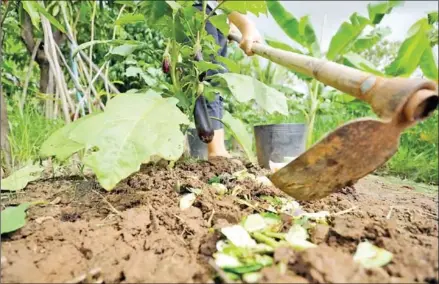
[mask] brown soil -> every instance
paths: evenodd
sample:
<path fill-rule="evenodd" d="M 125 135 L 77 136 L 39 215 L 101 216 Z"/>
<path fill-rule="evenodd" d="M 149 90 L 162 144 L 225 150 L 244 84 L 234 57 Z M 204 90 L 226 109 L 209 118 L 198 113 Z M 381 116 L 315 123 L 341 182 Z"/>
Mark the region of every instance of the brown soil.
<path fill-rule="evenodd" d="M 76 178 L 39 181 L 28 186 L 26 190 L 8 204 L 15 204 L 25 201 L 48 200 L 51 204 L 31 207 L 28 211 L 28 223 L 21 229 L 2 238 L 1 282 L 6 283 L 16 282 L 59 283 L 69 281 L 79 282 L 81 276 L 88 275 L 84 282 L 102 281 L 106 283 L 161 282 L 204 282 L 213 283 L 216 274 L 209 262 L 219 235 L 214 229 L 239 222 L 244 215 L 253 213 L 254 209 L 236 201 L 236 197 L 230 195 L 220 198 L 205 185 L 208 179 L 216 175 L 235 172 L 245 167 L 241 162 L 218 159 L 210 162 L 194 163 L 179 163 L 171 171 L 164 166 L 144 166 L 140 172 L 121 182 L 117 188 L 107 194 L 95 181 Z M 287 261 L 289 269 L 283 276 L 274 268 L 263 268 L 264 282 L 293 283 L 340 283 L 344 282 L 393 283 L 423 282 L 438 283 L 438 198 L 410 191 L 402 185 L 390 187 L 374 176 L 362 180 L 352 188 L 348 188 L 319 201 L 303 203 L 304 208 L 309 211 L 325 210 L 344 213 L 332 218 L 329 226 L 319 225 L 312 231 L 311 238 L 319 247 L 299 253 L 283 248 L 275 251 L 275 261 Z M 392 262 L 383 268 L 367 270 L 352 261 L 352 257 L 358 243 L 366 239 L 395 254 Z M 244 190 L 237 196 L 241 199 L 250 198 L 252 205 L 259 200 L 261 195 L 284 195 L 273 187 L 262 186 L 251 180 L 227 182 L 228 188 L 239 184 Z M 176 189 L 183 191 L 187 186 L 205 189 L 191 208 L 184 211 L 179 210 L 179 194 Z M 261 173 L 260 169 L 250 168 L 250 172 Z"/>

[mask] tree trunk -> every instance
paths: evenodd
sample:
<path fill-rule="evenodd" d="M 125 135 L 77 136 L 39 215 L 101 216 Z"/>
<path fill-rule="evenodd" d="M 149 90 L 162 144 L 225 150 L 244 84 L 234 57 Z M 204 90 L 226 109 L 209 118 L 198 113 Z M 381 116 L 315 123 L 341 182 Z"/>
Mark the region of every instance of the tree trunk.
<path fill-rule="evenodd" d="M 40 71 L 39 90 L 42 93 L 48 93 L 49 77 L 50 69 L 48 61 L 44 62 L 39 63 Z"/>
<path fill-rule="evenodd" d="M 6 174 L 10 174 L 12 166 L 12 162 L 11 151 L 9 142 L 8 138 L 9 130 L 9 126 L 7 112 L 7 107 L 1 83 L 0 84 L 0 150 L 1 154 L 0 158 L 2 158 L 5 166 L 5 170 Z M 9 10 L 9 4 L 8 4 L 5 15 L 0 15 L 0 62 L 2 65 L 2 52 L 4 36 L 3 31 L 3 26 L 4 20 Z M 0 174 L 0 178 L 3 178 L 4 172 L 1 166 Z"/>
<path fill-rule="evenodd" d="M 49 81 L 49 72 L 50 68 L 49 66 L 49 62 L 46 56 L 43 45 L 44 41 L 39 46 L 35 59 L 38 64 L 40 68 L 40 82 L 39 91 L 43 93 L 47 93 L 47 89 Z M 37 44 L 33 34 L 33 26 L 30 18 L 28 14 L 24 13 L 23 21 L 21 31 L 21 39 L 25 45 L 29 53 L 32 54 L 35 44 Z M 66 39 L 64 35 L 58 30 L 53 33 L 55 41 L 58 45 Z"/>
<path fill-rule="evenodd" d="M 6 102 L 4 96 L 2 88 L 2 86 L 0 83 L 0 92 L 1 100 L 0 104 L 1 112 L 0 138 L 1 142 L 1 149 L 3 160 L 4 158 L 5 168 L 6 174 L 9 174 L 11 170 L 12 162 L 9 140 L 8 139 L 9 127 Z"/>

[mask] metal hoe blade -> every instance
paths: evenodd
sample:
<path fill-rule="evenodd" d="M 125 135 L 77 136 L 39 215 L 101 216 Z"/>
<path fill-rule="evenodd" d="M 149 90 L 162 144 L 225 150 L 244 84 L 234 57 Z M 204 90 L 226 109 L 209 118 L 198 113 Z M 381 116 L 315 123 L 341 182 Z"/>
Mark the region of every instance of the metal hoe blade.
<path fill-rule="evenodd" d="M 275 186 L 294 198 L 298 200 L 313 200 L 322 198 L 346 186 L 352 185 L 359 179 L 367 175 L 386 162 L 398 149 L 400 135 L 403 129 L 394 124 L 371 119 L 363 119 L 348 123 L 335 130 L 296 159 L 269 177 Z"/>

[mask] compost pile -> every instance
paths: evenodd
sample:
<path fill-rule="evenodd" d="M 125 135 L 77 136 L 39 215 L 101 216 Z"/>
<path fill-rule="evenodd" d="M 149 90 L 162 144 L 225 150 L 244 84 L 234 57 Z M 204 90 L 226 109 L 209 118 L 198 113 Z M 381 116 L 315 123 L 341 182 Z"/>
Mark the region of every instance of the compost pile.
<path fill-rule="evenodd" d="M 396 283 L 419 282 L 438 283 L 438 251 L 437 198 L 413 192 L 401 186 L 389 187 L 375 178 L 365 178 L 353 187 L 345 189 L 319 201 L 297 203 L 269 184 L 263 177 L 268 172 L 252 166 L 247 166 L 241 161 L 218 158 L 208 162 L 178 162 L 172 169 L 167 165 L 146 165 L 137 173 L 123 181 L 111 192 L 105 192 L 93 178 L 86 180 L 81 177 L 60 178 L 34 182 L 5 205 L 12 205 L 30 201 L 45 200 L 49 203 L 28 208 L 28 223 L 19 230 L 2 237 L 1 282 L 78 283 L 189 282 L 240 281 L 253 282 L 314 283 L 343 282 Z M 254 244 L 249 249 L 238 246 L 240 241 Z"/>

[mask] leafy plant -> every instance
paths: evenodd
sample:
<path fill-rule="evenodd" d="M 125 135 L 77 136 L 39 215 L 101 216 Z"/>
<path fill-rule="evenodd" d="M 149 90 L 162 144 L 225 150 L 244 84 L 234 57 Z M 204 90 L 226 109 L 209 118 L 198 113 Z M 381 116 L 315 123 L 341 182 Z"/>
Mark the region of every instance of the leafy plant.
<path fill-rule="evenodd" d="M 223 69 L 219 62 L 228 62 L 217 54 L 218 47 L 211 36 L 206 34 L 205 26 L 209 18 L 215 19 L 212 23 L 221 29 L 227 26 L 226 17 L 215 16 L 211 13 L 202 13 L 207 10 L 204 4 L 202 11 L 192 7 L 192 2 L 154 1 L 134 3 L 138 10 L 147 16 L 143 19 L 148 25 L 161 30 L 168 41 L 164 54 L 164 60 L 169 61 L 169 79 L 153 86 L 118 95 L 109 101 L 104 112 L 95 116 L 69 124 L 52 135 L 42 147 L 42 156 L 55 156 L 60 159 L 65 159 L 77 151 L 85 150 L 84 163 L 93 169 L 104 189 L 110 190 L 122 179 L 139 169 L 141 163 L 149 161 L 153 155 L 170 160 L 177 160 L 183 154 L 184 134 L 193 118 L 192 114 L 198 97 L 203 96 L 211 100 L 213 95 L 220 92 L 224 96 L 228 97 L 232 96 L 239 101 L 244 102 L 254 101 L 257 105 L 269 113 L 277 112 L 287 115 L 287 104 L 283 94 L 248 76 L 236 74 L 219 74 L 209 76 L 206 71 Z M 248 135 L 232 116 L 226 114 L 225 119 L 229 128 L 243 145 L 251 160 L 253 155 L 249 143 Z M 243 2 L 238 5 L 225 2 L 224 6 L 226 13 L 229 8 L 256 13 L 260 13 L 266 10 L 265 2 L 250 4 Z M 143 48 L 141 43 L 121 44 L 110 51 L 121 56 L 128 56 L 134 50 Z M 118 23 L 138 22 L 142 20 L 140 16 L 119 16 Z M 144 74 L 140 68 L 129 68 L 129 75 Z M 201 60 L 204 58 L 213 58 L 213 63 Z M 88 43 L 84 43 L 77 50 L 87 47 Z"/>
<path fill-rule="evenodd" d="M 35 202 L 31 202 L 23 203 L 17 206 L 13 207 L 8 207 L 1 211 L 1 234 L 8 233 L 18 230 L 26 224 L 26 212 L 29 207 L 33 205 L 41 204 L 46 203 L 41 201 L 37 201 Z"/>
<path fill-rule="evenodd" d="M 431 27 L 428 23 L 427 19 L 423 19 L 416 23 L 411 29 L 408 37 L 399 50 L 398 55 L 392 63 L 386 68 L 385 74 L 377 70 L 377 68 L 358 53 L 373 46 L 383 37 L 389 33 L 385 30 L 376 30 L 371 34 L 364 34 L 365 27 L 373 27 L 380 23 L 385 15 L 390 13 L 394 7 L 401 5 L 402 1 L 387 1 L 387 2 L 368 5 L 368 18 L 355 13 L 350 16 L 349 21 L 343 22 L 339 29 L 331 39 L 328 51 L 325 55 L 326 59 L 347 65 L 364 71 L 383 76 L 410 75 L 419 65 L 427 77 L 437 77 L 437 66 L 432 60 L 431 48 L 427 48 L 429 42 L 427 37 Z M 316 57 L 322 57 L 323 53 L 320 49 L 314 30 L 307 16 L 297 19 L 283 7 L 280 1 L 267 1 L 269 11 L 278 24 L 290 38 L 300 45 L 304 54 Z M 307 146 L 310 147 L 313 141 L 313 133 L 316 114 L 321 108 L 325 101 L 323 84 L 310 78 L 297 74 L 309 86 L 304 94 L 307 99 L 306 107 L 298 107 L 305 115 L 308 126 Z M 293 50 L 287 44 L 276 42 L 268 42 L 275 47 L 289 51 Z M 421 62 L 421 57 L 425 58 L 425 63 Z M 409 59 L 413 57 L 416 52 L 415 58 Z"/>
<path fill-rule="evenodd" d="M 29 182 L 34 181 L 40 178 L 40 175 L 43 170 L 43 168 L 39 166 L 35 165 L 28 165 L 16 171 L 10 175 L 6 178 L 1 180 L 2 190 L 13 191 L 17 191 L 22 189 L 26 187 Z"/>

